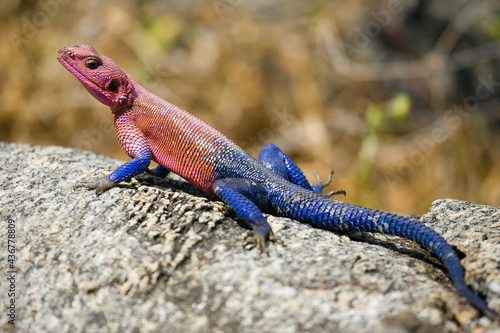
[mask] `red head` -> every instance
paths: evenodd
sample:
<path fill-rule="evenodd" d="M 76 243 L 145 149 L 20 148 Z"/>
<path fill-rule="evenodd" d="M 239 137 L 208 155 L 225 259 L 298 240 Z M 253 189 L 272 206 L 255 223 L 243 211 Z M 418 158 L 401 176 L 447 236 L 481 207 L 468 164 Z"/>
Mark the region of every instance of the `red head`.
<path fill-rule="evenodd" d="M 104 104 L 110 107 L 113 113 L 125 107 L 132 105 L 135 95 L 134 83 L 130 77 L 113 61 L 109 58 L 99 54 L 92 46 L 83 44 L 75 46 L 62 48 L 58 53 L 58 59 L 61 64 L 74 75 L 95 98 Z"/>

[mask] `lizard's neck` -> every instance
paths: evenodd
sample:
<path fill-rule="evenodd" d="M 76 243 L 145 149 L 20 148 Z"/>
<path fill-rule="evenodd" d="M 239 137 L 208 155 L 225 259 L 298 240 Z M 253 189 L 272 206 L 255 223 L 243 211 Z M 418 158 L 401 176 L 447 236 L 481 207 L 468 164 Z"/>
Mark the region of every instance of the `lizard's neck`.
<path fill-rule="evenodd" d="M 121 100 L 114 101 L 109 105 L 111 110 L 113 114 L 119 113 L 127 108 L 132 107 L 139 96 L 142 96 L 143 93 L 151 93 L 145 89 L 135 82 L 130 76 L 126 75 L 127 78 L 124 84 L 120 86 L 120 90 L 123 90 L 124 95 L 119 99 Z"/>

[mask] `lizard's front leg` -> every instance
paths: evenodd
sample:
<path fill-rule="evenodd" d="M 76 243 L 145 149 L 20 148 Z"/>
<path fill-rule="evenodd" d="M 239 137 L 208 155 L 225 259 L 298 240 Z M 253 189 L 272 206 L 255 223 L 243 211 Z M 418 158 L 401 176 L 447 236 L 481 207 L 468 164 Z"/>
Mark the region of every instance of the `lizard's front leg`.
<path fill-rule="evenodd" d="M 144 149 L 140 152 L 139 152 L 135 158 L 121 166 L 109 175 L 92 182 L 83 182 L 75 185 L 74 188 L 86 188 L 95 189 L 97 196 L 104 191 L 118 185 L 120 182 L 129 180 L 134 176 L 147 170 L 149 165 L 151 161 L 151 153 L 149 149 Z"/>
<path fill-rule="evenodd" d="M 170 172 L 171 171 L 167 169 L 160 165 L 158 165 L 155 169 L 151 169 L 147 168 L 146 169 L 145 171 L 149 174 L 159 177 L 166 177 Z"/>

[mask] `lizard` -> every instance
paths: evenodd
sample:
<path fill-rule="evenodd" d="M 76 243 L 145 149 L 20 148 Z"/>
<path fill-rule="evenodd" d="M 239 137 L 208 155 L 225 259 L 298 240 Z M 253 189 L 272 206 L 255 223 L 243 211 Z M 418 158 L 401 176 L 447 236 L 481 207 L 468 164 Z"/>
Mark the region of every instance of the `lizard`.
<path fill-rule="evenodd" d="M 333 231 L 359 231 L 394 235 L 411 240 L 426 248 L 441 261 L 457 291 L 482 313 L 495 320 L 500 319 L 499 313 L 488 306 L 485 300 L 468 287 L 464 279 L 464 272 L 458 256 L 450 244 L 437 232 L 421 223 L 400 215 L 346 203 L 322 194 L 322 189 L 330 183 L 331 175 L 327 182 L 312 185 L 298 166 L 276 145 L 270 144 L 262 148 L 257 160 L 220 132 L 199 118 L 149 91 L 137 83 L 111 59 L 98 53 L 92 46 L 83 44 L 61 48 L 58 52 L 58 61 L 83 84 L 87 91 L 99 101 L 109 107 L 114 117 L 115 133 L 120 146 L 131 159 L 111 173 L 94 181 L 80 183 L 75 186 L 94 189 L 97 195 L 143 172 L 148 172 L 157 176 L 165 176 L 173 172 L 204 192 L 214 194 L 233 209 L 237 215 L 247 223 L 253 233 L 249 240 L 257 247 L 265 251 L 267 242 L 276 238 L 263 213 L 287 217 L 316 227 Z M 149 169 L 151 160 L 159 164 L 155 169 Z"/>

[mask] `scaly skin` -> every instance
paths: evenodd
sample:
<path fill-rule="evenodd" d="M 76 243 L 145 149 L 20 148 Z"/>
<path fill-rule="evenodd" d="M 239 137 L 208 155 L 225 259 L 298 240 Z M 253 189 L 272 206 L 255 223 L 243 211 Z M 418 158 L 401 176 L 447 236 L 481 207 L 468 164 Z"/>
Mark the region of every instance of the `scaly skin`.
<path fill-rule="evenodd" d="M 264 218 L 262 212 L 284 216 L 328 230 L 354 230 L 395 235 L 413 240 L 436 255 L 447 269 L 453 283 L 461 295 L 467 298 L 478 310 L 494 319 L 500 318 L 497 312 L 488 307 L 487 303 L 466 286 L 459 258 L 443 237 L 424 225 L 401 216 L 344 203 L 322 195 L 321 191 L 326 184 L 311 185 L 297 166 L 276 146 L 268 145 L 261 152 L 257 161 L 224 135 L 198 118 L 145 89 L 134 81 L 108 57 L 98 54 L 94 48 L 87 44 L 59 49 L 58 61 L 72 73 L 96 99 L 109 107 L 114 115 L 116 135 L 122 148 L 132 159 L 107 176 L 92 182 L 77 185 L 95 189 L 98 194 L 145 171 L 161 176 L 174 172 L 205 192 L 215 193 L 252 227 L 254 233 L 252 239 L 256 246 L 265 249 L 267 240 L 273 237 L 272 229 Z M 155 171 L 147 169 L 152 159 L 160 165 Z"/>

